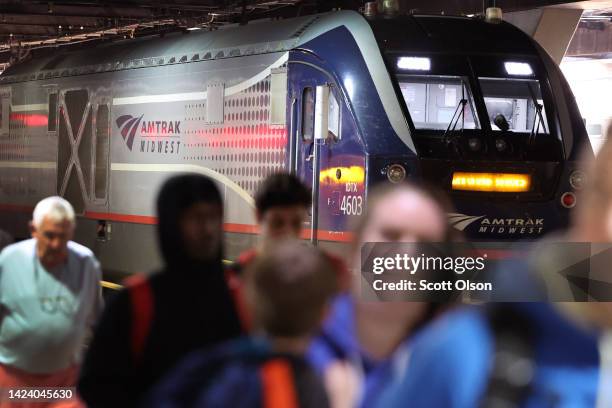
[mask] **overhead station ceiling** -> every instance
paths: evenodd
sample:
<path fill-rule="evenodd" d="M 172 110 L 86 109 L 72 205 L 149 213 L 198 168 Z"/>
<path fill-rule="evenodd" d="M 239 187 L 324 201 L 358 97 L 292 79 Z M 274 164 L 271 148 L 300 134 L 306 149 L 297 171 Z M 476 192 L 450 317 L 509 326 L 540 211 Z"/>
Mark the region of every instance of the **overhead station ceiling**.
<path fill-rule="evenodd" d="M 59 47 L 76 44 L 86 45 L 90 42 L 132 37 L 198 28 L 211 29 L 230 23 L 246 23 L 250 20 L 265 18 L 284 18 L 327 11 L 336 8 L 356 10 L 364 6 L 364 0 L 123 0 L 75 0 L 71 1 L 13 0 L 0 0 L 0 64 L 21 59 L 40 48 Z M 492 4 L 494 0 L 399 0 L 401 10 L 405 12 L 458 14 L 481 13 L 484 5 Z M 577 3 L 569 0 L 497 0 L 496 5 L 507 11 L 530 9 L 564 3 Z M 610 6 L 603 15 L 612 17 L 612 1 L 595 0 L 591 2 Z"/>

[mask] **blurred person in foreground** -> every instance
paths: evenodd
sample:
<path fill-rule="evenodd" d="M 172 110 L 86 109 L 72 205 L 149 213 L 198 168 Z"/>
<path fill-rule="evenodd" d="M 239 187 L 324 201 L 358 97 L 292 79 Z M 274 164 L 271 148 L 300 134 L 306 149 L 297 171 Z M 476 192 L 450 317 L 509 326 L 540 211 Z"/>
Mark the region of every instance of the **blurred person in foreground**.
<path fill-rule="evenodd" d="M 403 381 L 389 388 L 378 402 L 380 407 L 404 407 L 409 400 L 411 407 L 443 406 L 452 408 L 485 407 L 612 407 L 612 302 L 570 302 L 567 295 L 564 301 L 556 303 L 536 302 L 492 303 L 482 307 L 465 308 L 448 315 L 426 330 L 416 341 Z M 608 136 L 598 155 L 587 167 L 586 185 L 577 200 L 579 204 L 572 216 L 572 227 L 557 245 L 546 240 L 535 244 L 532 253 L 525 262 L 516 261 L 508 271 L 508 278 L 525 282 L 525 275 L 530 275 L 532 287 L 523 286 L 514 290 L 534 292 L 545 288 L 544 295 L 559 299 L 559 290 L 563 285 L 568 286 L 568 279 L 562 276 L 564 259 L 571 248 L 564 243 L 612 243 L 612 135 Z M 608 290 L 607 297 L 612 300 L 612 291 Z M 522 299 L 522 293 L 517 292 L 517 299 Z"/>
<path fill-rule="evenodd" d="M 48 197 L 39 202 L 35 207 L 30 227 L 32 239 L 7 246 L 0 255 L 0 408 L 33 406 L 37 407 L 58 406 L 53 403 L 22 403 L 17 400 L 10 401 L 2 389 L 19 389 L 25 387 L 75 387 L 83 343 L 103 307 L 100 286 L 101 272 L 99 263 L 89 249 L 72 241 L 75 227 L 75 213 L 70 203 L 60 197 Z M 62 406 L 71 406 L 65 401 Z"/>
<path fill-rule="evenodd" d="M 274 247 L 285 240 L 300 239 L 304 223 L 307 218 L 312 198 L 310 190 L 294 175 L 286 173 L 277 173 L 266 178 L 256 194 L 255 199 L 256 212 L 255 214 L 259 229 L 258 243 L 255 247 L 243 252 L 233 264 L 228 267 L 226 273 L 229 285 L 241 316 L 242 325 L 247 330 L 251 327 L 248 308 L 244 305 L 241 276 L 243 271 L 256 259 L 259 254 Z M 339 290 L 345 289 L 349 278 L 348 271 L 343 261 L 334 255 L 325 252 L 334 268 L 334 273 L 337 277 Z"/>
<path fill-rule="evenodd" d="M 257 257 L 246 269 L 243 276 L 245 301 L 252 313 L 254 327 L 252 336 L 228 342 L 211 350 L 205 350 L 191 354 L 156 387 L 143 404 L 146 408 L 197 407 L 273 407 L 294 408 L 301 407 L 324 408 L 329 405 L 323 384 L 304 359 L 304 354 L 311 338 L 320 325 L 336 286 L 332 267 L 327 257 L 319 250 L 297 240 L 289 240 L 259 253 Z"/>
<path fill-rule="evenodd" d="M 135 279 L 124 289 L 114 296 L 103 314 L 83 364 L 78 389 L 89 407 L 135 407 L 150 387 L 189 352 L 241 335 L 240 323 L 225 281 L 222 262 L 223 248 L 222 234 L 223 216 L 223 205 L 220 193 L 211 179 L 200 175 L 189 174 L 172 177 L 163 184 L 158 196 L 157 204 L 159 244 L 166 265 L 159 273 Z"/>
<path fill-rule="evenodd" d="M 332 406 L 339 408 L 358 406 L 368 407 L 388 382 L 393 380 L 394 374 L 402 364 L 405 354 L 409 352 L 412 336 L 449 306 L 449 300 L 441 302 L 407 301 L 403 300 L 383 301 L 368 301 L 362 292 L 361 261 L 361 247 L 366 242 L 409 243 L 432 243 L 449 242 L 460 239 L 458 233 L 449 225 L 446 214 L 451 211 L 445 197 L 426 187 L 405 183 L 397 185 L 380 185 L 371 191 L 366 212 L 358 222 L 352 247 L 353 273 L 352 290 L 338 296 L 335 300 L 329 316 L 309 350 L 308 358 L 325 380 Z"/>

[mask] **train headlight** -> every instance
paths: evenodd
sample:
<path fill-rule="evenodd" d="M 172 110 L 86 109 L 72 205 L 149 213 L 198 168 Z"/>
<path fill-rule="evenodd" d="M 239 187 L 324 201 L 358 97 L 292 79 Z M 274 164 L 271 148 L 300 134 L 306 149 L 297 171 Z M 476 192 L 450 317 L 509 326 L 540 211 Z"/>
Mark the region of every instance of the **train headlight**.
<path fill-rule="evenodd" d="M 531 176 L 527 174 L 493 173 L 480 173 L 454 172 L 452 180 L 452 190 L 471 191 L 494 192 L 525 192 L 529 191 L 531 184 Z"/>
<path fill-rule="evenodd" d="M 468 141 L 468 145 L 471 151 L 476 152 L 480 150 L 482 146 L 482 143 L 480 139 L 478 138 L 470 138 Z"/>
<path fill-rule="evenodd" d="M 387 172 L 387 176 L 390 182 L 395 183 L 399 183 L 403 181 L 405 179 L 406 175 L 406 171 L 404 167 L 402 165 L 398 164 L 393 164 L 388 167 Z"/>
<path fill-rule="evenodd" d="M 397 61 L 397 67 L 401 69 L 409 70 L 424 71 L 431 71 L 431 62 L 430 58 L 424 57 L 400 57 Z"/>
<path fill-rule="evenodd" d="M 504 66 L 505 66 L 506 71 L 509 75 L 516 76 L 529 76 L 533 75 L 533 71 L 529 63 L 522 62 L 505 62 Z"/>
<path fill-rule="evenodd" d="M 572 188 L 573 188 L 577 190 L 581 190 L 583 188 L 586 181 L 586 175 L 581 171 L 576 171 L 572 172 L 569 178 L 569 182 Z"/>
<path fill-rule="evenodd" d="M 507 142 L 503 139 L 500 138 L 495 141 L 495 146 L 497 151 L 501 153 L 502 152 L 504 152 L 507 148 Z"/>

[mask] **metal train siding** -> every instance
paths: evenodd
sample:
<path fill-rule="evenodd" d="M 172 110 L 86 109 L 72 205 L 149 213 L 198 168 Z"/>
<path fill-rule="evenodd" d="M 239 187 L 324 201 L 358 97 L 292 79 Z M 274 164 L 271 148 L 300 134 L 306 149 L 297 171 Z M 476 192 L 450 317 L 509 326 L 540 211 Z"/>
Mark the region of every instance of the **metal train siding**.
<path fill-rule="evenodd" d="M 156 248 L 154 201 L 159 185 L 174 172 L 198 172 L 216 179 L 225 197 L 227 254 L 231 258 L 255 242 L 254 193 L 266 176 L 277 171 L 294 171 L 313 188 L 312 215 L 305 234 L 323 245 L 341 245 L 351 239 L 350 224 L 364 212 L 368 185 L 388 181 L 390 165 L 401 165 L 409 178 L 424 179 L 451 193 L 457 212 L 450 219 L 470 237 L 504 239 L 535 237 L 566 224 L 569 210 L 561 205 L 561 195 L 572 190 L 576 180 L 576 157 L 588 141 L 576 104 L 558 68 L 534 41 L 512 26 L 464 18 L 413 16 L 367 21 L 357 13 L 345 11 L 268 23 L 257 23 L 209 32 L 194 32 L 125 41 L 37 57 L 9 68 L 0 78 L 0 225 L 19 238 L 27 236 L 27 222 L 37 200 L 56 193 L 68 198 L 80 215 L 76 239 L 93 249 L 107 271 L 123 273 L 152 270 L 160 264 Z M 452 179 L 458 172 L 529 174 L 531 187 L 525 192 L 454 191 Z M 527 63 L 533 71 L 528 77 L 514 78 L 502 70 L 505 62 Z M 512 128 L 506 131 L 495 129 L 491 105 L 503 110 Z M 520 92 L 503 94 L 514 79 L 538 94 L 530 99 Z M 397 66 L 402 57 L 429 61 L 429 69 Z M 529 115 L 540 104 L 544 108 L 531 118 L 545 130 L 528 133 Z M 461 118 L 452 128 L 452 114 L 462 100 Z M 506 152 L 495 150 L 501 138 L 509 148 Z"/>

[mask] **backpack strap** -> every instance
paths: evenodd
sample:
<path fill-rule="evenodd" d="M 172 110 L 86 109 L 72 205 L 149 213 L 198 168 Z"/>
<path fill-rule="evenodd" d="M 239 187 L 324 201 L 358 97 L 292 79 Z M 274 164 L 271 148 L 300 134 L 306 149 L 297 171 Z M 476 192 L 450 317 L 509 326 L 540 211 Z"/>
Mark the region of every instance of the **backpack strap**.
<path fill-rule="evenodd" d="M 126 282 L 128 288 L 131 306 L 131 340 L 130 344 L 131 348 L 131 353 L 134 363 L 139 364 L 143 356 L 147 338 L 150 332 L 154 314 L 154 295 L 149 281 L 145 275 L 137 274 L 129 278 Z"/>
<path fill-rule="evenodd" d="M 295 381 L 291 364 L 285 359 L 281 358 L 275 358 L 263 364 L 260 370 L 262 385 L 262 408 L 299 408 L 297 392 L 295 385 Z"/>
<path fill-rule="evenodd" d="M 251 319 L 246 307 L 243 290 L 242 276 L 242 271 L 244 267 L 240 262 L 235 262 L 225 268 L 225 277 L 228 288 L 242 328 L 245 333 L 249 333 L 251 329 Z"/>
<path fill-rule="evenodd" d="M 336 288 L 338 292 L 344 292 L 350 289 L 351 276 L 345 261 L 341 258 L 329 252 L 324 252 L 324 254 L 327 258 L 336 274 L 337 284 Z"/>
<path fill-rule="evenodd" d="M 535 350 L 535 344 L 533 328 L 531 322 L 519 311 L 504 303 L 496 303 L 488 306 L 485 313 L 494 338 L 494 348 L 493 365 L 491 370 L 487 387 L 480 406 L 482 408 L 487 408 L 503 406 L 512 407 L 522 406 L 532 390 L 532 384 L 536 368 L 534 358 Z"/>
<path fill-rule="evenodd" d="M 236 272 L 240 277 L 243 273 L 245 268 L 254 261 L 257 256 L 257 251 L 254 247 L 250 249 L 245 251 L 241 253 L 235 263 L 236 270 L 235 268 Z"/>

